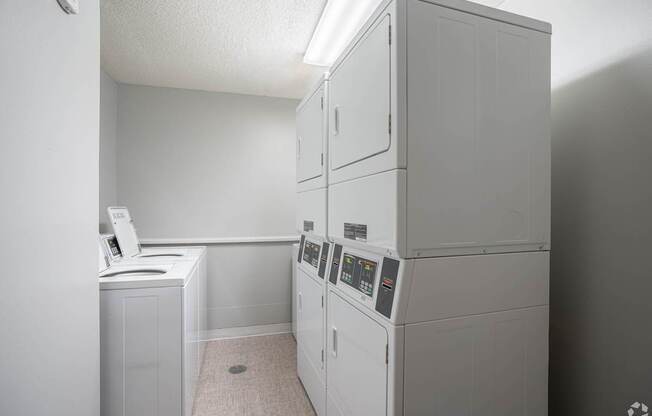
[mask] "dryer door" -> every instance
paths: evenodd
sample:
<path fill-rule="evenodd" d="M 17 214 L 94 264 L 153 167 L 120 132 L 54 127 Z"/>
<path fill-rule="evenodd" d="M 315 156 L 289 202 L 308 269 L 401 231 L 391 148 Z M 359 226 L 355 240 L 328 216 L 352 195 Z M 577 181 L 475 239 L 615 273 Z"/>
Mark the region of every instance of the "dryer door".
<path fill-rule="evenodd" d="M 324 122 L 323 117 L 322 102 L 324 95 L 323 86 L 313 94 L 304 104 L 297 113 L 297 182 L 300 183 L 312 179 L 322 176 L 323 158 Z"/>
<path fill-rule="evenodd" d="M 328 319 L 327 394 L 327 415 L 332 416 L 363 416 L 372 415 L 379 416 L 387 414 L 387 375 L 386 352 L 388 336 L 385 328 L 350 304 L 336 293 L 329 290 L 328 299 Z"/>
<path fill-rule="evenodd" d="M 331 145 L 331 169 L 335 170 L 386 151 L 390 148 L 390 76 L 391 66 L 389 36 L 391 15 L 385 15 L 360 41 L 345 60 L 335 70 L 330 81 L 329 100 L 329 138 Z"/>

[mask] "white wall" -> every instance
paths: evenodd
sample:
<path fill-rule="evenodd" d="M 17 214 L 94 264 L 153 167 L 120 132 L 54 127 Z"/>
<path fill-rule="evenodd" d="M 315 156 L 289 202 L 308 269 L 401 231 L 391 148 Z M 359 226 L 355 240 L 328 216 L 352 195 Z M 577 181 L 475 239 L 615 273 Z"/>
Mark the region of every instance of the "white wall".
<path fill-rule="evenodd" d="M 511 12 L 528 16 L 552 23 L 553 29 L 551 55 L 552 60 L 551 77 L 553 90 L 589 75 L 600 69 L 642 52 L 649 48 L 652 37 L 652 2 L 648 0 L 624 0 L 620 1 L 606 0 L 506 0 L 501 3 L 500 8 Z"/>
<path fill-rule="evenodd" d="M 100 99 L 100 149 L 99 172 L 99 232 L 106 233 L 112 232 L 106 211 L 106 207 L 117 204 L 117 83 L 105 72 L 101 70 Z"/>
<path fill-rule="evenodd" d="M 550 21 L 553 25 L 552 50 L 552 220 L 550 354 L 550 414 L 582 416 L 625 415 L 630 404 L 637 401 L 652 405 L 652 334 L 649 322 L 652 315 L 652 286 L 650 253 L 652 249 L 652 187 L 649 182 L 652 177 L 652 2 L 645 0 L 608 1 L 604 0 L 507 0 L 502 8 Z"/>
<path fill-rule="evenodd" d="M 56 1 L 0 1 L 0 8 L 0 188 L 2 192 L 0 255 L 3 267 L 0 280 L 0 415 L 23 415 L 86 416 L 99 414 L 99 304 L 97 276 L 99 86 L 99 5 L 97 0 L 81 1 L 81 13 L 74 17 L 63 13 Z"/>
<path fill-rule="evenodd" d="M 296 100 L 127 85 L 119 84 L 118 92 L 118 202 L 128 206 L 137 226 L 140 238 L 249 237 L 294 235 L 295 195 L 295 114 Z M 211 329 L 290 322 L 290 243 L 276 244 L 240 244 L 212 246 L 209 250 L 209 325 Z"/>

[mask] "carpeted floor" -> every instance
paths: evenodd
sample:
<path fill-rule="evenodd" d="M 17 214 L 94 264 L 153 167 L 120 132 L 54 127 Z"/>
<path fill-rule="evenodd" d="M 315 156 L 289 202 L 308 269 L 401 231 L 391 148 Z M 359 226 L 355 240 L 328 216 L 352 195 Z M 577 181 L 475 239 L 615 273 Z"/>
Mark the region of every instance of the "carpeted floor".
<path fill-rule="evenodd" d="M 260 336 L 212 341 L 208 343 L 195 399 L 193 416 L 316 416 L 302 386 L 296 375 L 296 344 L 291 334 L 280 335 Z M 229 367 L 243 365 L 248 368 L 245 372 L 238 374 L 230 374 Z"/>

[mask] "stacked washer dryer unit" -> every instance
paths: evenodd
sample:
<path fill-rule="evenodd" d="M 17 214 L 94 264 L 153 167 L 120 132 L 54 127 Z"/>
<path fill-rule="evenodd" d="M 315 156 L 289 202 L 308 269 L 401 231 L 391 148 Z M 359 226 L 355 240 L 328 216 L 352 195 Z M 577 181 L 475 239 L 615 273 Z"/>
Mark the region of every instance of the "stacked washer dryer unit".
<path fill-rule="evenodd" d="M 550 24 L 459 0 L 384 0 L 329 71 L 329 113 L 328 234 L 334 245 L 327 294 L 327 416 L 472 415 L 547 415 L 550 212 Z"/>
<path fill-rule="evenodd" d="M 300 378 L 317 414 L 321 416 L 325 416 L 326 388 L 324 353 L 325 345 L 325 278 L 331 245 L 327 241 L 327 139 L 328 77 L 324 75 L 298 106 L 296 115 L 297 125 L 297 230 L 302 234 L 296 259 L 296 310 L 297 371 Z"/>
<path fill-rule="evenodd" d="M 102 236 L 103 250 L 111 259 L 111 268 L 100 274 L 102 391 L 102 415 L 130 413 L 146 414 L 150 412 L 169 415 L 191 415 L 195 392 L 203 359 L 205 344 L 200 336 L 206 328 L 206 287 L 207 267 L 205 247 L 158 247 L 141 249 L 132 219 L 126 207 L 111 207 L 107 209 L 116 237 Z"/>

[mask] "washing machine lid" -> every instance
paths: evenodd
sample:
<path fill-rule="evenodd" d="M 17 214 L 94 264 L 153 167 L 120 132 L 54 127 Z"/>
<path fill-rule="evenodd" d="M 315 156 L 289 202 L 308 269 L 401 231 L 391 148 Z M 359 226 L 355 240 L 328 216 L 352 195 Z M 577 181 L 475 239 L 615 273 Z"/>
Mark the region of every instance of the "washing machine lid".
<path fill-rule="evenodd" d="M 134 257 L 141 253 L 141 248 L 132 218 L 129 213 L 127 207 L 108 207 L 107 212 L 120 248 L 122 252 L 123 257 L 128 258 Z"/>

